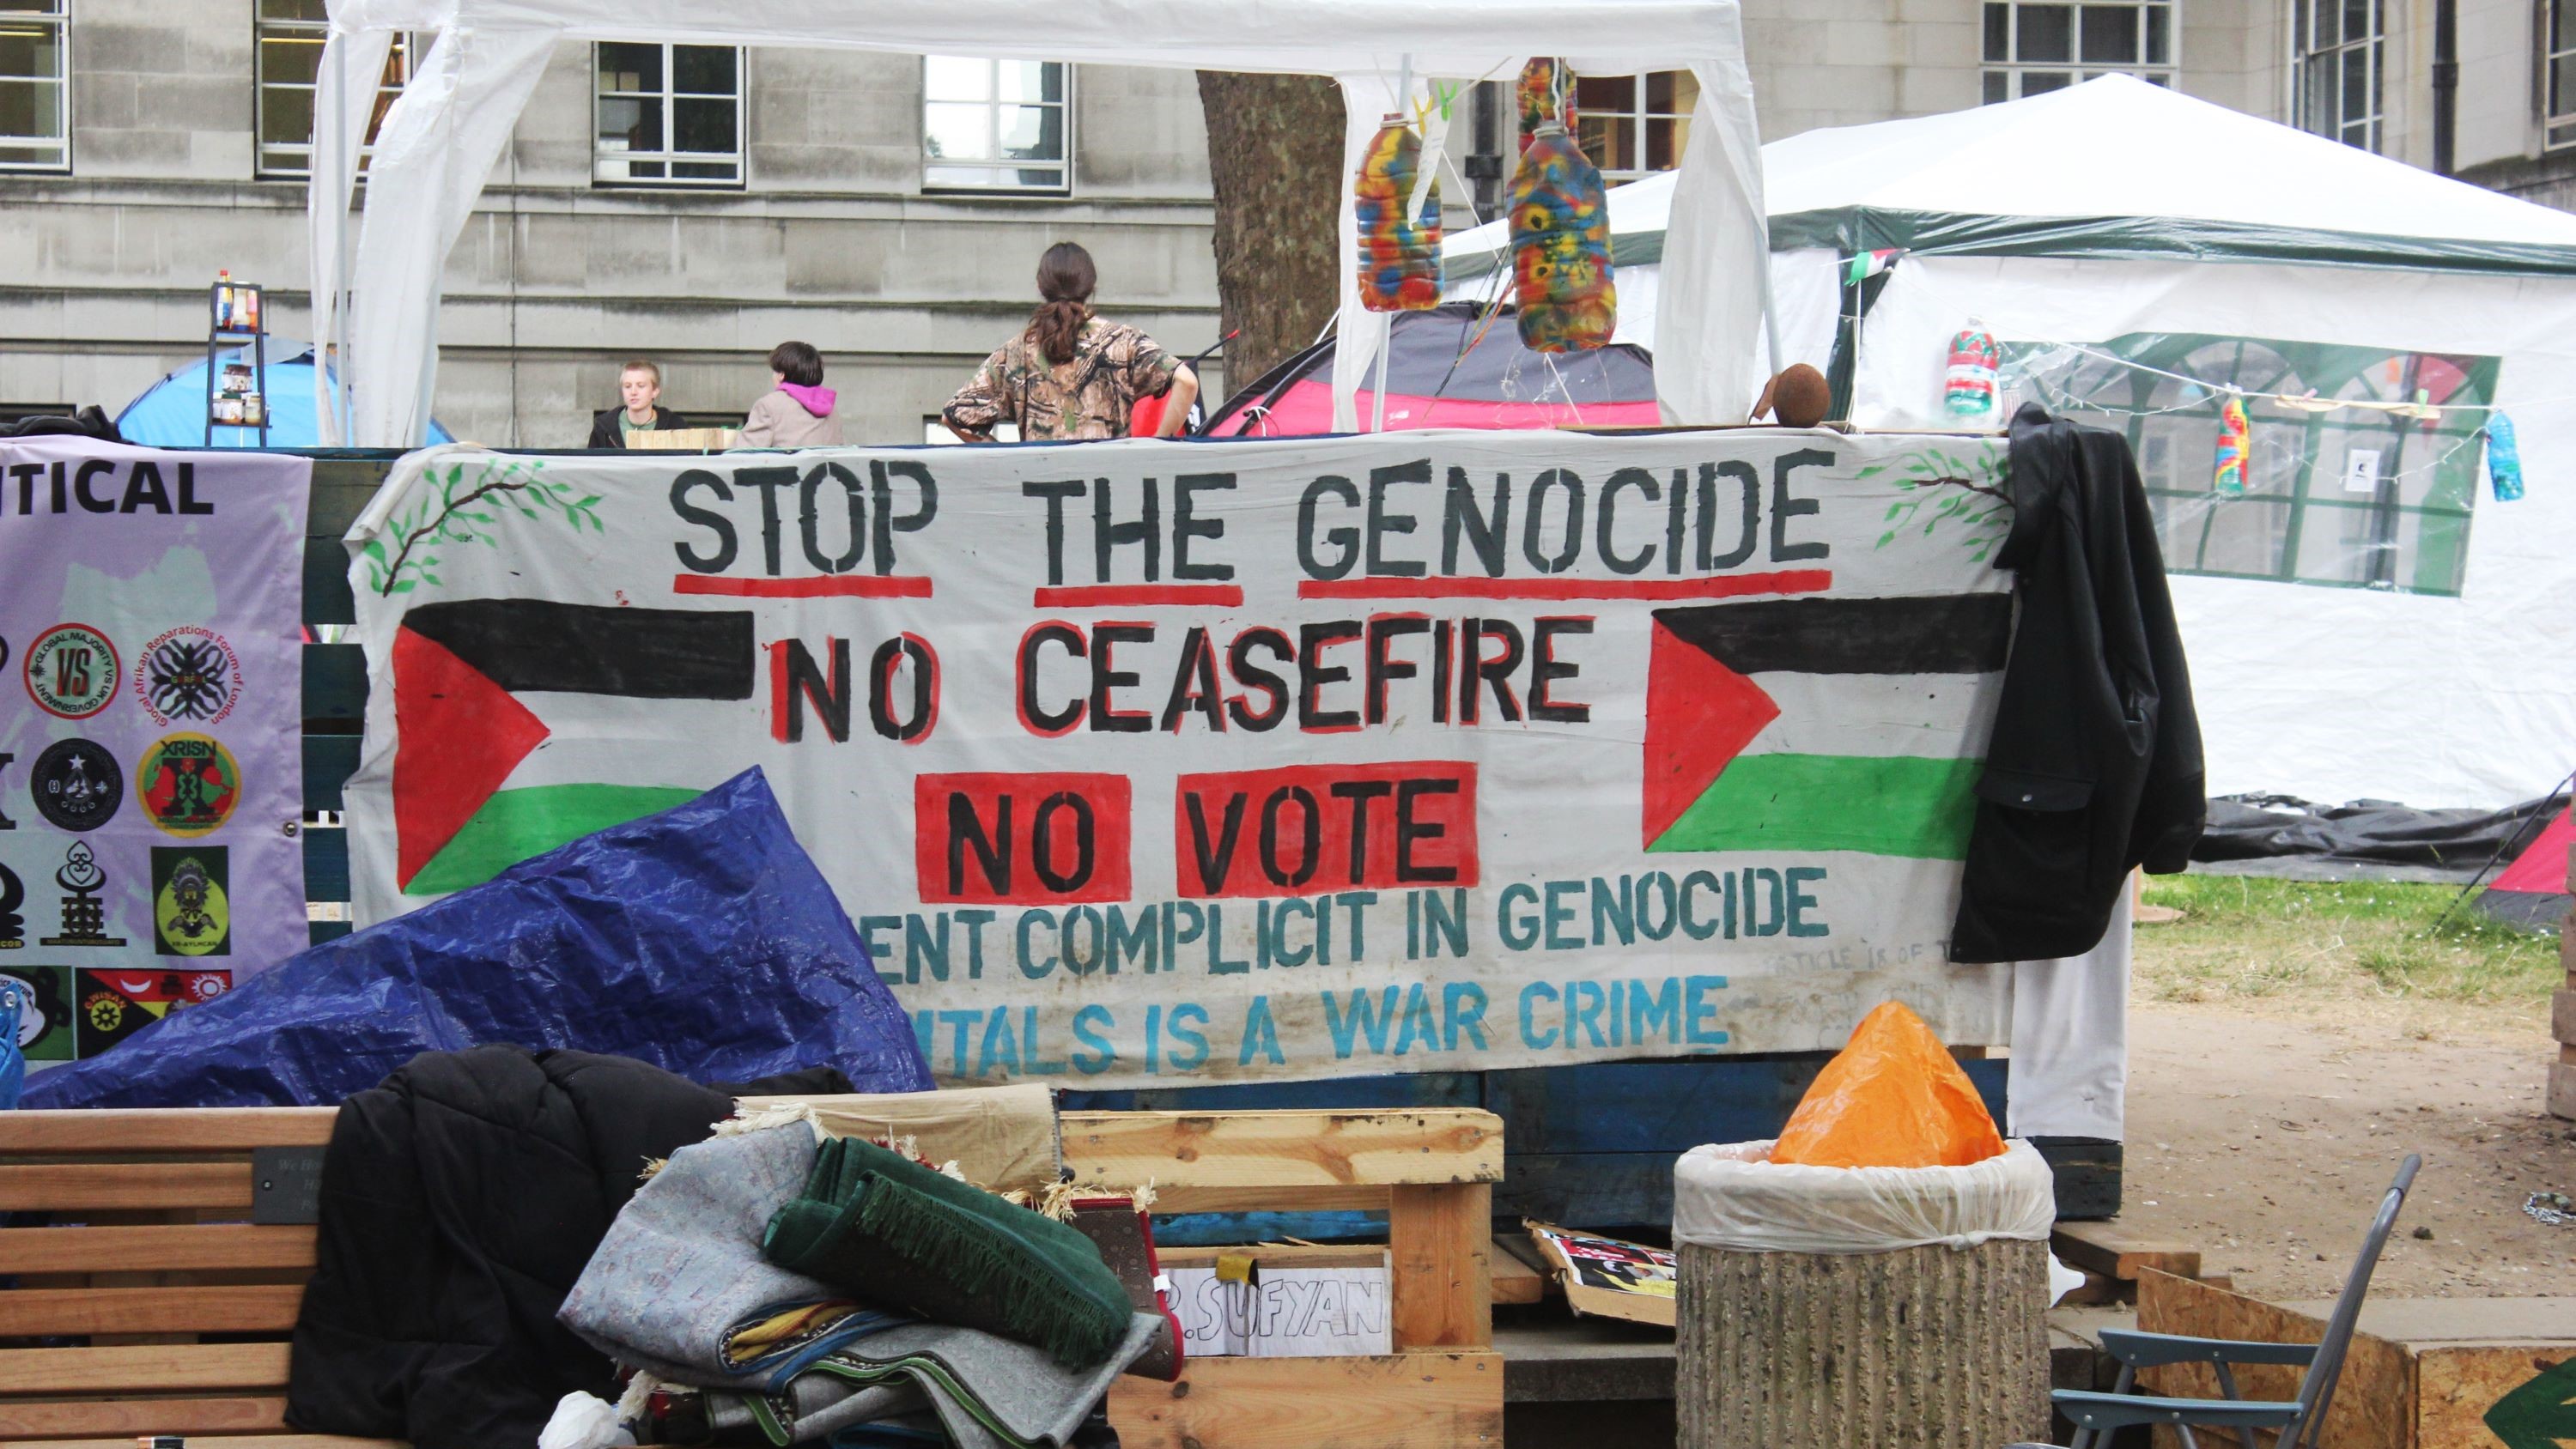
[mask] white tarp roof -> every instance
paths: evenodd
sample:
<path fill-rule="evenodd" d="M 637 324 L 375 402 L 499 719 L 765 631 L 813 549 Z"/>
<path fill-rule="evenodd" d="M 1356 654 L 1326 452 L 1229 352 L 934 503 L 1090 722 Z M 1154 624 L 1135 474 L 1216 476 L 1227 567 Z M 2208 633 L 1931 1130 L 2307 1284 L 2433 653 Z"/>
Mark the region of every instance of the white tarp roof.
<path fill-rule="evenodd" d="M 1765 208 L 1772 219 L 1859 209 L 1940 217 L 2153 218 L 2262 230 L 2287 251 L 2319 232 L 2517 247 L 2576 247 L 2576 216 L 2458 181 L 2129 77 L 2116 74 L 2030 99 L 1911 119 L 1808 131 L 1761 147 Z M 1658 263 L 1675 181 L 1667 172 L 1613 189 L 1609 196 L 1615 256 L 1622 241 L 1642 266 Z M 1497 221 L 1451 236 L 1444 249 L 1454 266 L 1498 253 L 1506 241 L 1505 223 Z M 2068 239 L 2065 255 L 2095 251 L 2091 236 Z M 1774 245 L 1797 244 L 1785 231 Z"/>
<path fill-rule="evenodd" d="M 1759 389 L 1765 268 L 1754 108 L 1737 0 L 1187 0 L 952 0 L 898 5 L 872 0 L 329 0 L 331 31 L 319 77 L 310 218 L 317 336 L 339 337 L 336 302 L 348 285 L 352 440 L 373 446 L 416 444 L 426 420 L 436 357 L 436 322 L 443 262 L 558 41 L 626 38 L 806 48 L 818 47 L 1333 75 L 1342 85 L 1347 111 L 1341 228 L 1342 318 L 1335 381 L 1341 412 L 1384 333 L 1385 318 L 1357 306 L 1355 226 L 1347 183 L 1383 113 L 1403 108 L 1429 77 L 1511 79 L 1529 55 L 1573 55 L 1579 66 L 1603 70 L 1691 69 L 1700 87 L 1692 147 L 1675 187 L 1672 226 L 1694 238 L 1660 288 L 1668 348 L 1658 380 L 1667 419 L 1684 422 L 1740 421 Z M 390 37 L 424 29 L 439 36 L 387 116 L 371 162 L 364 228 L 352 248 L 345 226 L 356 152 Z"/>

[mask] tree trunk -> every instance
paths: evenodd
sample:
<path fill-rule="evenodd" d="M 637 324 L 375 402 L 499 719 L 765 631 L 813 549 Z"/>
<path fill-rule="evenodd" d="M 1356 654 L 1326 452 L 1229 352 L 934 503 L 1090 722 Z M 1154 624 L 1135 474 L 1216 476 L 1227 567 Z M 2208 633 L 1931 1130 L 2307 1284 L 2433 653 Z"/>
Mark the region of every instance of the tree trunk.
<path fill-rule="evenodd" d="M 1226 386 L 1237 390 L 1315 340 L 1337 309 L 1339 293 L 1338 233 L 1345 114 L 1338 86 L 1323 76 L 1198 72 L 1215 199 L 1214 245 L 1221 299 L 1220 334 L 1240 332 L 1224 349 Z"/>

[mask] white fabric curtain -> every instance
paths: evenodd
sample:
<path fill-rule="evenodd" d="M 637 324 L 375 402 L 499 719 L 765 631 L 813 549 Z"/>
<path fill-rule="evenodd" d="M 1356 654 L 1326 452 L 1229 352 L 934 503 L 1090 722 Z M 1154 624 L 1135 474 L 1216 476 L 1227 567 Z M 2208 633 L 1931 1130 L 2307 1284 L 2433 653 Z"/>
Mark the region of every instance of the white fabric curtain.
<path fill-rule="evenodd" d="M 367 127 L 394 36 L 390 30 L 350 31 L 335 23 L 330 27 L 317 78 L 308 201 L 308 240 L 311 269 L 312 337 L 326 364 L 314 371 L 315 402 L 322 444 L 333 447 L 344 442 L 338 406 L 332 390 L 332 344 L 339 339 L 340 301 L 356 238 L 349 212 Z"/>
<path fill-rule="evenodd" d="M 336 31 L 351 37 L 436 28 L 442 38 L 406 88 L 379 137 L 352 277 L 351 355 L 341 361 L 354 397 L 355 443 L 415 447 L 425 435 L 436 360 L 435 327 L 443 262 L 555 43 L 566 40 L 647 39 L 1335 75 L 1349 105 L 1343 205 L 1341 349 L 1335 375 L 1337 420 L 1356 427 L 1351 392 L 1374 359 L 1386 322 L 1358 308 L 1350 175 L 1400 76 L 1509 79 L 1527 55 L 1573 53 L 1577 69 L 1617 72 L 1689 65 L 1702 86 L 1691 147 L 1676 191 L 1669 246 L 1697 259 L 1658 298 L 1658 330 L 1670 350 L 1657 369 L 1668 422 L 1741 422 L 1766 375 L 1760 343 L 1767 252 L 1752 96 L 1736 0 L 1590 0 L 1573 10 L 1556 0 L 1268 0 L 1259 7 L 1164 0 L 1114 0 L 1068 8 L 1056 0 L 956 0 L 940 6 L 862 6 L 802 0 L 741 0 L 720 9 L 680 0 L 329 0 Z M 349 193 L 351 178 L 316 171 L 311 224 L 318 241 Z M 324 271 L 336 247 L 315 247 L 316 299 L 343 280 Z"/>
<path fill-rule="evenodd" d="M 2094 950 L 2078 957 L 2013 964 L 2013 1008 L 2010 1046 L 2009 1135 L 2124 1140 L 2126 1047 L 2133 936 L 2130 890 L 2125 884 L 2105 936 Z"/>

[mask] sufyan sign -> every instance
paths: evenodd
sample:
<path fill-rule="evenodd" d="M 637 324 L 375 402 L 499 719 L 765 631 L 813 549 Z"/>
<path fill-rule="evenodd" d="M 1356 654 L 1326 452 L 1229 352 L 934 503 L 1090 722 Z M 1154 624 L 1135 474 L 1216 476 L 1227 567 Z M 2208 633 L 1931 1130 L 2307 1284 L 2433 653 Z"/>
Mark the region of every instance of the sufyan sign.
<path fill-rule="evenodd" d="M 1456 432 L 1215 445 L 1160 443 L 541 460 L 448 447 L 408 456 L 349 540 L 374 686 L 351 816 L 358 915 L 376 922 L 584 832 L 680 801 L 750 764 L 762 766 L 949 1082 L 1035 1077 L 1092 1086 L 1458 1069 L 1836 1045 L 1869 1005 L 1902 996 L 1953 1043 L 2004 1040 L 2008 978 L 1944 957 L 1972 793 L 2009 629 L 2000 441 L 1731 430 L 1608 437 Z"/>

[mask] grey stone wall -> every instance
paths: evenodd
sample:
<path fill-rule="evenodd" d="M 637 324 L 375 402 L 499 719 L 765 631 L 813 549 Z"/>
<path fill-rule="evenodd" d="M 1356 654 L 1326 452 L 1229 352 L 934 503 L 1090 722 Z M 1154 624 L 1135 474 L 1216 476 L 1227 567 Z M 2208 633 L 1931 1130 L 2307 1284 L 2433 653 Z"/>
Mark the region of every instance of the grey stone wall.
<path fill-rule="evenodd" d="M 920 59 L 849 51 L 757 49 L 746 56 L 746 185 L 737 192 L 676 192 L 593 188 L 590 48 L 568 43 L 556 55 L 449 261 L 435 414 L 460 435 L 502 445 L 580 445 L 590 411 L 614 404 L 618 365 L 641 354 L 665 366 L 667 402 L 684 411 L 739 414 L 769 383 L 765 353 L 791 336 L 820 347 L 852 441 L 919 442 L 923 423 L 1033 306 L 1035 258 L 1053 240 L 1080 240 L 1101 263 L 1101 307 L 1187 352 L 1214 341 L 1217 305 L 1204 137 L 1191 73 L 1087 66 L 1076 71 L 1074 193 L 1069 197 L 924 195 L 919 180 Z M 252 0 L 78 0 L 72 19 L 72 175 L 0 174 L 0 401 L 123 404 L 162 374 L 203 355 L 206 287 L 219 267 L 271 287 L 271 328 L 300 338 L 305 328 L 304 184 L 255 180 Z"/>

